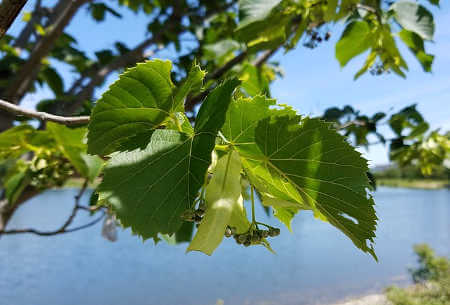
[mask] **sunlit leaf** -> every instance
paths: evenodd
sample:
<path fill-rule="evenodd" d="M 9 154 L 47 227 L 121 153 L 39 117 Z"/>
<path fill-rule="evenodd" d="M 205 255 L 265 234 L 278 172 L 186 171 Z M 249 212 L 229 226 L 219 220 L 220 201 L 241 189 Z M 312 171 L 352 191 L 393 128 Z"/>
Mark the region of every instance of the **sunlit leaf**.
<path fill-rule="evenodd" d="M 336 57 L 340 63 L 341 67 L 345 66 L 351 59 L 367 50 L 372 46 L 373 42 L 373 36 L 370 27 L 368 23 L 364 21 L 354 21 L 347 25 L 340 39 L 336 45 Z"/>
<path fill-rule="evenodd" d="M 158 233 L 165 234 L 171 234 L 177 232 L 182 224 L 181 214 L 187 209 L 191 207 L 199 189 L 203 184 L 206 171 L 211 162 L 211 153 L 214 147 L 217 133 L 225 120 L 225 114 L 231 99 L 231 94 L 239 82 L 235 80 L 230 80 L 219 86 L 210 93 L 200 109 L 194 130 L 194 134 L 190 135 L 177 131 L 165 129 L 158 129 L 153 133 L 150 143 L 145 149 L 115 154 L 108 163 L 104 171 L 104 179 L 98 189 L 100 196 L 99 200 L 110 204 L 123 226 L 132 228 L 133 232 L 140 235 L 145 239 L 157 237 Z"/>
<path fill-rule="evenodd" d="M 390 6 L 394 13 L 394 17 L 399 24 L 405 29 L 414 32 L 424 39 L 429 40 L 433 39 L 435 25 L 434 24 L 434 20 L 432 15 L 425 7 L 421 5 L 416 2 L 410 1 L 397 1 Z"/>

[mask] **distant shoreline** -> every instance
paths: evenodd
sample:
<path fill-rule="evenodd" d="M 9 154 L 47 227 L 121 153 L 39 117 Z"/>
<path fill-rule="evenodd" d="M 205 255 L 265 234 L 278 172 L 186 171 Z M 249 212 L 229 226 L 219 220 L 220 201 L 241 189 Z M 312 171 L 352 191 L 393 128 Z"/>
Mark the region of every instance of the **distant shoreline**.
<path fill-rule="evenodd" d="M 410 179 L 388 178 L 377 178 L 377 186 L 396 187 L 408 188 L 421 189 L 439 189 L 450 188 L 450 180 L 443 180 L 421 179 Z"/>

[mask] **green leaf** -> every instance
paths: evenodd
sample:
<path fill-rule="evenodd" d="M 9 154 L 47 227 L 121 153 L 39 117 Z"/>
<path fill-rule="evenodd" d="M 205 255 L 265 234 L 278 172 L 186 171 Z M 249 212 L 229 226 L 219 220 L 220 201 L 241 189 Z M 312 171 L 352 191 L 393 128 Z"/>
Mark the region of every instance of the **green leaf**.
<path fill-rule="evenodd" d="M 169 129 L 180 131 L 185 133 L 189 135 L 193 135 L 194 134 L 194 130 L 189 120 L 186 115 L 182 112 L 177 112 L 173 115 L 172 120 L 168 121 L 167 126 L 168 130 Z"/>
<path fill-rule="evenodd" d="M 227 115 L 226 121 L 222 129 L 222 133 L 233 146 L 239 151 L 243 167 L 249 178 L 251 183 L 257 188 L 262 197 L 262 203 L 266 206 L 273 206 L 279 212 L 274 215 L 290 228 L 290 220 L 285 217 L 288 213 L 301 208 L 309 208 L 300 206 L 301 197 L 295 189 L 289 184 L 279 177 L 274 177 L 268 172 L 266 168 L 260 166 L 260 161 L 264 156 L 255 141 L 255 130 L 259 121 L 270 116 L 273 111 L 269 108 L 275 105 L 275 100 L 266 98 L 261 96 L 257 96 L 253 98 L 241 98 L 233 101 L 230 106 Z M 281 110 L 285 114 L 294 113 L 291 109 L 286 107 Z M 289 209 L 289 211 L 284 211 L 284 209 Z"/>
<path fill-rule="evenodd" d="M 203 80 L 206 74 L 201 68 L 198 64 L 194 64 L 191 69 L 186 79 L 180 87 L 175 93 L 173 103 L 179 107 L 178 111 L 184 112 L 184 107 L 182 106 L 185 99 L 188 94 L 192 92 L 199 92 L 203 84 Z"/>
<path fill-rule="evenodd" d="M 207 186 L 205 197 L 207 208 L 203 219 L 194 237 L 187 250 L 188 251 L 201 251 L 210 256 L 215 249 L 219 246 L 223 239 L 226 228 L 230 221 L 234 209 L 242 210 L 238 200 L 241 195 L 240 173 L 241 169 L 241 165 L 238 152 L 232 151 L 219 159 L 215 168 L 213 177 Z"/>
<path fill-rule="evenodd" d="M 431 40 L 433 39 L 434 32 L 435 26 L 433 17 L 431 13 L 423 6 L 415 2 L 409 1 L 397 1 L 390 7 L 393 11 L 395 20 L 406 30 L 414 32 L 419 35 L 422 39 Z"/>
<path fill-rule="evenodd" d="M 367 72 L 370 67 L 375 63 L 377 57 L 377 53 L 375 51 L 371 51 L 366 60 L 362 68 L 355 74 L 354 79 L 355 80 L 357 79 L 366 72 Z"/>
<path fill-rule="evenodd" d="M 34 134 L 35 130 L 33 127 L 27 124 L 22 124 L 24 125 L 19 125 L 0 133 L 0 157 L 3 158 L 8 158 L 6 157 L 15 158 L 19 157 L 23 154 L 30 150 L 25 146 L 28 142 L 30 137 Z"/>
<path fill-rule="evenodd" d="M 373 34 L 371 33 L 369 24 L 365 21 L 353 21 L 347 25 L 339 41 L 337 42 L 335 51 L 336 57 L 342 67 L 346 65 L 351 59 L 367 50 L 372 46 L 373 42 Z"/>
<path fill-rule="evenodd" d="M 124 150 L 137 148 L 132 146 L 126 147 L 121 146 L 128 138 L 137 136 L 145 137 L 149 140 L 153 130 L 162 124 L 178 106 L 172 96 L 174 86 L 170 78 L 171 68 L 171 61 L 153 60 L 139 64 L 135 67 L 128 70 L 120 76 L 118 81 L 112 84 L 99 100 L 93 110 L 89 126 L 88 143 L 88 152 L 92 154 L 106 155 L 118 149 Z"/>
<path fill-rule="evenodd" d="M 440 3 L 440 0 L 428 0 L 430 3 L 431 4 L 439 7 Z"/>
<path fill-rule="evenodd" d="M 239 24 L 239 29 L 249 24 L 257 21 L 261 21 L 268 17 L 271 12 L 282 0 L 239 0 L 239 7 L 244 17 Z"/>
<path fill-rule="evenodd" d="M 84 142 L 87 130 L 86 128 L 70 128 L 56 123 L 48 122 L 47 125 L 47 129 L 53 136 L 59 149 L 81 175 L 92 182 L 99 174 L 103 164 L 103 160 L 96 156 L 91 156 L 86 154 L 86 150 L 87 146 Z"/>
<path fill-rule="evenodd" d="M 50 67 L 46 67 L 42 72 L 42 76 L 45 81 L 56 96 L 61 96 L 64 92 L 64 85 L 63 80 L 56 70 Z"/>
<path fill-rule="evenodd" d="M 249 96 L 254 96 L 260 94 L 269 94 L 269 82 L 267 78 L 261 73 L 261 69 L 250 64 L 246 64 L 242 72 L 240 79 L 242 82 L 241 86 Z"/>
<path fill-rule="evenodd" d="M 398 33 L 401 39 L 408 47 L 413 53 L 421 64 L 423 69 L 427 72 L 431 72 L 431 67 L 435 56 L 425 53 L 424 42 L 422 38 L 417 34 L 413 32 L 404 29 Z"/>
<path fill-rule="evenodd" d="M 14 167 L 9 170 L 4 180 L 5 197 L 7 198 L 10 205 L 14 205 L 17 200 L 23 191 L 28 185 L 30 181 L 30 178 L 28 174 L 28 168 L 20 159 L 14 166 Z"/>
<path fill-rule="evenodd" d="M 326 123 L 318 119 L 301 118 L 295 115 L 279 115 L 275 114 L 260 121 L 256 129 L 256 143 L 264 155 L 258 166 L 264 168 L 275 178 L 283 180 L 294 188 L 301 196 L 300 204 L 310 207 L 318 217 L 327 221 L 339 229 L 350 238 L 357 247 L 376 258 L 373 246 L 377 218 L 375 214 L 373 198 L 367 194 L 367 190 L 370 186 L 366 173 L 368 169 L 367 162 L 351 145 L 346 142 L 345 138 L 332 129 L 330 123 Z"/>
<path fill-rule="evenodd" d="M 159 129 L 154 132 L 148 145 L 144 150 L 138 150 L 114 154 L 104 170 L 104 178 L 98 190 L 101 201 L 109 203 L 112 207 L 123 226 L 128 227 L 145 239 L 157 236 L 158 233 L 165 234 L 176 233 L 182 224 L 181 214 L 187 209 L 191 207 L 199 189 L 203 184 L 206 171 L 211 162 L 211 155 L 219 128 L 223 125 L 227 109 L 231 99 L 232 92 L 239 83 L 237 80 L 230 80 L 216 88 L 209 94 L 199 111 L 193 136 L 167 129 Z"/>
<path fill-rule="evenodd" d="M 194 229 L 194 223 L 185 221 L 181 226 L 179 230 L 175 233 L 175 239 L 176 243 L 189 242 L 192 240 L 192 237 Z"/>
<path fill-rule="evenodd" d="M 225 39 L 214 43 L 208 44 L 203 47 L 205 54 L 205 58 L 211 60 L 216 60 L 220 61 L 221 60 L 233 52 L 239 49 L 240 45 L 237 41 L 229 39 Z"/>

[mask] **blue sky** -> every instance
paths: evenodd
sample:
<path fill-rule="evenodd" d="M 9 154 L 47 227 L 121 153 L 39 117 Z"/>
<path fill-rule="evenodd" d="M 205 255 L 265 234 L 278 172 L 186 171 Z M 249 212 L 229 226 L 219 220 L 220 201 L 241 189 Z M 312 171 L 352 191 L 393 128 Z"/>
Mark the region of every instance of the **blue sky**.
<path fill-rule="evenodd" d="M 334 46 L 340 35 L 343 26 L 330 27 L 332 38 L 327 42 L 312 50 L 300 46 L 288 53 L 278 52 L 273 58 L 281 64 L 285 73 L 285 77 L 275 81 L 272 86 L 272 95 L 281 103 L 290 104 L 302 114 L 320 115 L 329 107 L 349 104 L 367 114 L 372 114 L 378 111 L 396 111 L 407 105 L 415 103 L 434 129 L 439 127 L 445 130 L 450 130 L 450 6 L 443 0 L 440 9 L 433 9 L 436 25 L 435 42 L 427 44 L 427 50 L 436 56 L 432 73 L 425 73 L 417 62 L 406 49 L 401 50 L 410 67 L 406 80 L 392 74 L 374 77 L 367 73 L 355 82 L 352 77 L 361 66 L 366 56 L 362 55 L 351 62 L 342 70 L 334 56 Z M 95 51 L 104 48 L 111 48 L 116 40 L 124 41 L 130 48 L 144 38 L 148 17 L 135 14 L 123 9 L 117 8 L 124 16 L 120 20 L 109 15 L 104 23 L 95 23 L 85 10 L 80 11 L 69 26 L 68 32 L 77 38 L 80 48 L 86 50 L 89 56 Z M 378 145 L 371 147 L 369 151 L 360 149 L 370 161 L 370 166 L 388 163 L 386 147 Z M 31 109 L 37 101 L 44 97 L 51 97 L 50 91 L 44 88 L 33 95 L 29 95 L 22 105 Z M 73 77 L 64 65 L 58 65 L 68 82 Z M 14 33 L 20 30 L 24 23 L 17 19 L 11 30 Z M 159 53 L 157 57 L 170 59 L 174 57 L 174 52 Z M 30 1 L 23 11 L 30 11 L 35 1 Z M 107 80 L 109 84 L 118 76 L 114 75 Z M 389 129 L 385 126 L 383 130 L 389 138 Z"/>

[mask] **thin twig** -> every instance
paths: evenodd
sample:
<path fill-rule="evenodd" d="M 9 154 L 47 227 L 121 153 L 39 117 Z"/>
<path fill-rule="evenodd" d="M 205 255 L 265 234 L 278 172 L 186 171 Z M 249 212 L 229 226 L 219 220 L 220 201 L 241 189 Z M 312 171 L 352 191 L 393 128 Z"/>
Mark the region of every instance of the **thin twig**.
<path fill-rule="evenodd" d="M 97 218 L 90 222 L 83 225 L 61 231 L 57 230 L 53 231 L 42 231 L 34 229 L 14 229 L 2 231 L 0 231 L 1 234 L 11 234 L 9 235 L 18 234 L 27 234 L 25 233 L 34 234 L 40 236 L 50 236 L 69 233 L 83 229 L 87 228 L 94 225 L 100 221 L 105 216 L 105 212 L 103 211 L 102 210 L 102 214 Z"/>
<path fill-rule="evenodd" d="M 23 116 L 31 118 L 35 118 L 42 121 L 49 121 L 59 123 L 65 125 L 81 125 L 89 123 L 90 116 L 67 117 L 59 116 L 51 114 L 45 112 L 41 112 L 25 109 L 13 104 L 0 99 L 0 109 L 2 109 L 17 116 Z"/>
<path fill-rule="evenodd" d="M 365 126 L 367 124 L 364 121 L 354 120 L 350 121 L 349 121 L 343 124 L 338 126 L 336 129 L 339 130 L 344 129 L 353 125 L 361 126 Z"/>
<path fill-rule="evenodd" d="M 101 211 L 102 215 L 94 220 L 83 225 L 72 228 L 67 228 L 71 225 L 77 214 L 78 210 L 93 211 L 103 208 L 101 207 L 90 207 L 80 206 L 79 202 L 84 193 L 87 188 L 88 184 L 88 180 L 86 179 L 83 185 L 78 193 L 75 197 L 75 203 L 71 213 L 67 219 L 60 228 L 52 231 L 43 231 L 31 228 L 27 229 L 16 229 L 6 230 L 0 231 L 0 234 L 19 234 L 28 233 L 37 235 L 42 236 L 49 236 L 68 233 L 80 230 L 94 225 L 100 221 L 105 215 L 104 209 Z"/>

